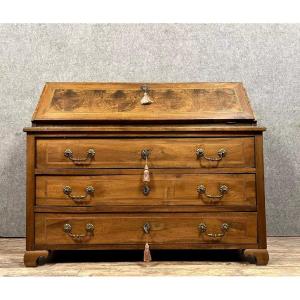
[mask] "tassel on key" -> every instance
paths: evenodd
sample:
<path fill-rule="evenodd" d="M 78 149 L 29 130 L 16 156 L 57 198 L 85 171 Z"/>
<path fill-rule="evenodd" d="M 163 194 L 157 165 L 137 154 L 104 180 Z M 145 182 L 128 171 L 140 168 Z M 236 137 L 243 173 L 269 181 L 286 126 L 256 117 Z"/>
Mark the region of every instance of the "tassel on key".
<path fill-rule="evenodd" d="M 144 262 L 150 262 L 152 260 L 151 255 L 150 248 L 148 243 L 145 244 L 144 255 Z"/>
<path fill-rule="evenodd" d="M 149 169 L 147 163 L 147 159 L 146 162 L 144 169 L 143 180 L 144 183 L 149 183 L 150 181 L 150 176 Z"/>
<path fill-rule="evenodd" d="M 144 85 L 144 86 L 141 87 L 141 88 L 144 92 L 144 94 L 141 100 L 141 104 L 143 105 L 147 105 L 153 103 L 153 102 L 150 98 L 148 94 L 148 87 Z"/>
<path fill-rule="evenodd" d="M 150 104 L 154 102 L 150 99 L 150 98 L 146 92 L 145 91 L 143 98 L 141 100 L 141 104 L 144 105 Z"/>
<path fill-rule="evenodd" d="M 145 160 L 146 160 L 143 174 L 143 190 L 142 190 L 144 195 L 147 196 L 150 192 L 151 188 L 149 186 L 150 178 L 150 174 L 147 162 L 147 157 L 146 155 Z"/>

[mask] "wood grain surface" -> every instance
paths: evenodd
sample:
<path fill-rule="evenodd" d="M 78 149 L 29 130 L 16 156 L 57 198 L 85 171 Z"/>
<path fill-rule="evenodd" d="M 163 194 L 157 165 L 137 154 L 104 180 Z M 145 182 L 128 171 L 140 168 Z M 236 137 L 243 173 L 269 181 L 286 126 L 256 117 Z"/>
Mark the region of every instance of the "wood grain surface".
<path fill-rule="evenodd" d="M 242 138 L 181 138 L 175 139 L 171 138 L 159 139 L 152 138 L 142 139 L 72 139 L 59 138 L 55 139 L 37 139 L 37 168 L 140 168 L 144 168 L 145 162 L 141 156 L 141 151 L 145 149 L 150 150 L 150 155 L 148 160 L 150 168 L 207 168 L 242 167 L 254 167 L 254 137 L 246 137 Z M 63 155 L 66 149 L 72 150 L 74 158 L 85 159 L 87 156 L 87 151 L 92 148 L 95 152 L 95 156 L 83 164 L 76 164 Z M 219 161 L 210 161 L 204 158 L 197 158 L 196 152 L 199 148 L 203 149 L 205 155 L 209 158 L 218 158 L 218 151 L 223 148 L 226 152 L 225 156 Z"/>
<path fill-rule="evenodd" d="M 116 245 L 125 245 L 118 247 L 126 249 L 126 245 L 132 245 L 137 248 L 141 248 L 147 241 L 151 246 L 159 249 L 161 244 L 165 244 L 164 248 L 176 249 L 176 247 L 184 248 L 194 244 L 193 248 L 201 248 L 201 244 L 210 244 L 212 249 L 216 243 L 217 248 L 227 244 L 241 248 L 240 244 L 253 244 L 254 249 L 256 247 L 257 239 L 256 213 L 233 213 L 177 213 L 171 214 L 165 213 L 115 214 L 61 214 L 37 213 L 35 217 L 35 244 L 37 248 L 44 249 L 61 249 L 60 245 L 76 245 L 79 247 L 87 245 L 98 245 L 100 250 L 102 244 L 108 245 L 112 248 Z M 80 234 L 85 236 L 83 240 L 79 242 L 64 232 L 64 224 L 71 224 L 73 234 Z M 220 238 L 213 238 L 205 234 L 218 234 L 222 233 L 222 225 L 225 223 L 229 225 L 228 231 Z M 87 224 L 93 224 L 94 230 L 92 235 L 88 235 L 85 229 Z M 207 226 L 207 232 L 203 233 L 199 232 L 199 224 L 202 223 Z M 149 224 L 149 233 L 144 232 L 143 227 L 145 224 Z"/>
<path fill-rule="evenodd" d="M 220 207 L 226 207 L 231 210 L 256 209 L 255 174 L 161 174 L 159 170 L 151 171 L 150 178 L 152 179 L 148 185 L 151 189 L 148 195 L 143 195 L 142 169 L 139 174 L 133 175 L 111 175 L 89 176 L 36 176 L 36 205 L 67 206 L 86 206 L 109 205 L 113 206 L 120 205 L 132 205 L 141 206 L 141 211 L 143 206 L 180 206 L 187 205 L 196 206 L 198 211 L 201 210 L 201 206 L 211 206 L 216 208 Z M 83 199 L 72 199 L 67 195 L 63 191 L 66 186 L 72 189 L 71 196 L 87 196 Z M 196 190 L 200 185 L 204 185 L 206 189 L 206 193 L 200 193 Z M 94 188 L 94 192 L 90 194 L 86 194 L 86 188 L 90 186 Z M 220 191 L 220 187 L 226 185 L 228 189 L 223 195 Z M 208 198 L 214 196 L 219 197 L 221 194 L 223 198 Z"/>
<path fill-rule="evenodd" d="M 180 84 L 176 83 L 154 84 L 156 83 L 147 84 L 148 94 L 153 102 L 149 105 L 142 105 L 141 100 L 144 94 L 141 88 L 144 84 L 132 83 L 47 83 L 43 91 L 39 104 L 33 117 L 33 121 L 37 122 L 51 120 L 60 120 L 64 121 L 77 120 L 91 120 L 95 121 L 122 120 L 187 120 L 254 120 L 254 116 L 250 107 L 247 95 L 241 83 L 192 83 Z"/>
<path fill-rule="evenodd" d="M 142 250 L 147 241 L 152 249 L 234 249 L 243 251 L 259 265 L 267 263 L 263 170 L 262 135 L 264 128 L 256 126 L 256 122 L 242 83 L 182 83 L 178 84 L 104 83 L 46 83 L 32 120 L 33 126 L 24 130 L 28 132 L 27 165 L 27 249 L 24 262 L 28 267 L 46 259 L 47 250 L 104 250 L 121 249 Z M 145 157 L 141 154 L 146 151 L 150 175 L 147 183 L 148 193 L 145 192 Z"/>

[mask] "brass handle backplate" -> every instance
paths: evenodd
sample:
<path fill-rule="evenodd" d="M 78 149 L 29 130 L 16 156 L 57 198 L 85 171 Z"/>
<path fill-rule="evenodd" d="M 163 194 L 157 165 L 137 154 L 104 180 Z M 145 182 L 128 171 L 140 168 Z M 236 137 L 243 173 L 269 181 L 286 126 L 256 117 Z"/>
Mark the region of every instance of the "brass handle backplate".
<path fill-rule="evenodd" d="M 85 158 L 75 158 L 73 157 L 73 153 L 71 149 L 66 149 L 64 152 L 64 156 L 70 160 L 74 163 L 77 164 L 81 164 L 88 163 L 94 158 L 96 153 L 94 149 L 93 150 L 92 148 L 87 151 L 87 154 Z"/>
<path fill-rule="evenodd" d="M 200 194 L 204 194 L 205 196 L 205 197 L 209 198 L 208 202 L 216 202 L 220 201 L 229 190 L 228 186 L 224 185 L 220 185 L 219 189 L 220 193 L 219 195 L 211 195 L 206 193 L 206 187 L 203 185 L 199 185 L 197 188 L 197 192 Z M 203 199 L 204 203 L 206 200 Z"/>
<path fill-rule="evenodd" d="M 72 188 L 69 186 L 65 186 L 63 189 L 63 193 L 69 197 L 71 199 L 76 202 L 79 202 L 86 198 L 88 195 L 92 195 L 95 191 L 94 187 L 92 186 L 87 186 L 85 189 L 85 195 L 72 195 Z"/>
<path fill-rule="evenodd" d="M 196 155 L 198 159 L 199 159 L 203 158 L 209 161 L 218 161 L 222 160 L 225 156 L 227 152 L 225 149 L 219 149 L 217 153 L 218 157 L 207 157 L 205 154 L 205 150 L 201 148 L 198 148 L 196 151 Z"/>
<path fill-rule="evenodd" d="M 207 227 L 205 223 L 202 223 L 198 225 L 199 232 L 202 234 L 204 234 L 209 237 L 215 239 L 221 239 L 226 233 L 230 228 L 230 225 L 227 223 L 223 223 L 221 226 L 221 232 L 219 233 L 207 233 Z"/>
<path fill-rule="evenodd" d="M 151 229 L 151 225 L 149 223 L 145 223 L 143 226 L 143 229 L 144 233 L 149 234 Z"/>
<path fill-rule="evenodd" d="M 141 152 L 141 158 L 144 160 L 149 159 L 150 154 L 150 150 L 148 149 L 143 149 Z"/>
<path fill-rule="evenodd" d="M 85 228 L 86 232 L 85 234 L 73 234 L 72 232 L 72 228 L 71 224 L 67 223 L 65 223 L 63 227 L 64 232 L 70 236 L 74 241 L 78 242 L 82 242 L 85 238 L 89 238 L 93 235 L 94 229 L 94 225 L 90 223 L 86 224 Z"/>
<path fill-rule="evenodd" d="M 143 187 L 143 193 L 145 196 L 149 195 L 149 194 L 151 190 L 150 186 L 148 184 L 144 184 Z"/>

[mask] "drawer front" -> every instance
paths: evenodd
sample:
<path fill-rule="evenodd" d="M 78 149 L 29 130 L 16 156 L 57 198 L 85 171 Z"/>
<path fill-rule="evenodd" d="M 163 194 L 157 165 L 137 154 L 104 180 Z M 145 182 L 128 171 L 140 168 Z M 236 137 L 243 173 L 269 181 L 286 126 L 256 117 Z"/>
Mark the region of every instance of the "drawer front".
<path fill-rule="evenodd" d="M 157 171 L 153 171 L 150 176 L 151 180 L 148 186 L 151 190 L 146 195 L 144 192 L 144 185 L 142 181 L 142 174 L 134 175 L 109 175 L 87 176 L 36 176 L 36 205 L 71 206 L 119 205 L 152 206 L 173 206 L 177 205 L 208 206 L 235 208 L 251 208 L 255 209 L 256 205 L 255 178 L 255 174 L 161 174 Z"/>
<path fill-rule="evenodd" d="M 254 137 L 240 138 L 179 138 L 175 139 L 171 138 L 160 139 L 156 138 L 134 139 L 41 139 L 37 140 L 37 168 L 144 168 L 145 162 L 141 155 L 142 150 L 150 150 L 148 162 L 150 168 L 213 168 L 236 167 L 254 167 Z"/>
<path fill-rule="evenodd" d="M 106 244 L 143 244 L 148 241 L 151 244 L 161 244 L 165 243 L 176 244 L 184 243 L 207 244 L 253 244 L 257 243 L 257 230 L 256 213 L 233 213 L 219 214 L 215 213 L 211 214 L 200 213 L 190 214 L 178 213 L 168 214 L 162 213 L 148 214 L 64 214 L 40 213 L 36 215 L 35 228 L 35 242 L 37 246 L 50 245 L 81 245 Z"/>

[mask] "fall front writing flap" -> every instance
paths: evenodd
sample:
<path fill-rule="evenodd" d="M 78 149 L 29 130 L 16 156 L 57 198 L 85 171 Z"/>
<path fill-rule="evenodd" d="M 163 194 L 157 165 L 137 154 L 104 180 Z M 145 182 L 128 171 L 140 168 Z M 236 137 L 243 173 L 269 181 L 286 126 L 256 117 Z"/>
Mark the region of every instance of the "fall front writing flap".
<path fill-rule="evenodd" d="M 199 122 L 220 121 L 255 121 L 254 116 L 245 91 L 241 83 L 168 83 L 161 84 L 157 83 L 149 83 L 145 84 L 139 83 L 46 83 L 44 89 L 32 119 L 33 123 L 57 121 L 103 122 L 126 121 L 170 121 L 183 120 Z"/>

